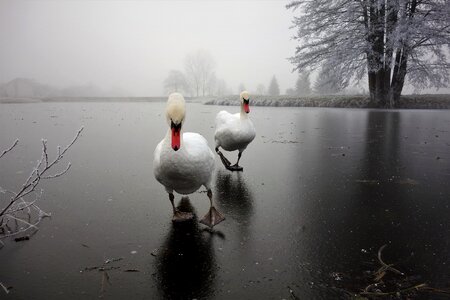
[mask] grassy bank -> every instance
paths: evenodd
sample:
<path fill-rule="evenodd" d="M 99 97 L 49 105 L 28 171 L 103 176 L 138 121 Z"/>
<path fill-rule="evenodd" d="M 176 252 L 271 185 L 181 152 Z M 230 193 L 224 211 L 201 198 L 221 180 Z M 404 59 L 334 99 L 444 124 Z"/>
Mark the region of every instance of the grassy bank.
<path fill-rule="evenodd" d="M 369 97 L 364 95 L 335 95 L 313 96 L 302 97 L 290 96 L 260 96 L 256 95 L 251 97 L 251 104 L 257 106 L 276 106 L 299 107 L 329 107 L 352 108 L 369 108 Z M 450 109 L 450 94 L 427 94 L 425 95 L 408 95 L 402 96 L 396 108 L 419 109 Z M 204 104 L 209 105 L 239 105 L 238 96 L 225 96 L 223 97 L 212 98 L 205 101 Z"/>

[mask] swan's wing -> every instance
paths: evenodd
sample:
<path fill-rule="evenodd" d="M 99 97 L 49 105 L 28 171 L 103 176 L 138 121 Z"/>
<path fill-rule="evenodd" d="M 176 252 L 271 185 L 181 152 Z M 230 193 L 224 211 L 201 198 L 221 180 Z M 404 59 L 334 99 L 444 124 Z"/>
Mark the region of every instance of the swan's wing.
<path fill-rule="evenodd" d="M 230 122 L 233 118 L 234 116 L 226 111 L 220 111 L 216 116 L 215 122 L 216 126 L 216 129 L 218 129 L 222 127 L 226 124 Z"/>
<path fill-rule="evenodd" d="M 240 118 L 239 114 L 231 114 L 225 111 L 222 111 L 217 114 L 216 119 L 216 124 L 215 139 L 220 138 L 221 135 L 230 131 L 234 131 L 238 128 L 238 124 L 237 124 Z"/>
<path fill-rule="evenodd" d="M 162 148 L 163 140 L 157 145 L 156 149 L 155 147 L 154 155 L 153 166 L 155 178 L 159 179 L 160 177 L 160 161 Z"/>
<path fill-rule="evenodd" d="M 216 146 L 224 146 L 224 144 L 229 144 L 235 135 L 239 134 L 240 113 L 235 114 L 231 114 L 225 111 L 222 111 L 217 114 L 216 121 L 216 129 L 214 137 L 216 142 Z"/>
<path fill-rule="evenodd" d="M 161 153 L 162 145 L 164 141 L 163 139 L 161 142 L 159 142 L 155 149 L 155 152 L 153 152 L 153 169 L 156 170 L 156 169 L 161 163 Z"/>
<path fill-rule="evenodd" d="M 183 134 L 183 139 L 184 145 L 189 152 L 189 156 L 190 156 L 204 160 L 210 160 L 210 159 L 214 160 L 214 156 L 210 148 L 206 139 L 201 135 L 197 133 L 187 132 Z"/>
<path fill-rule="evenodd" d="M 192 133 L 188 132 L 183 134 L 183 141 L 185 149 L 188 153 L 189 160 L 193 167 L 196 171 L 198 178 L 201 182 L 204 185 L 209 189 L 212 176 L 215 166 L 215 160 L 214 155 L 209 146 L 206 139 L 198 133 Z"/>

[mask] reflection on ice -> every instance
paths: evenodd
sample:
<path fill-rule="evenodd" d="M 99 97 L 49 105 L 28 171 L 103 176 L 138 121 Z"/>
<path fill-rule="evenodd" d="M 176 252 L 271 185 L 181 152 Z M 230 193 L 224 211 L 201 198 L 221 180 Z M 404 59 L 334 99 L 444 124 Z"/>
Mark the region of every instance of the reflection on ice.
<path fill-rule="evenodd" d="M 156 264 L 158 289 L 163 299 L 182 299 L 209 298 L 214 290 L 215 276 L 217 269 L 212 243 L 213 235 L 203 230 L 202 226 L 198 224 L 197 217 L 188 197 L 183 197 L 177 208 L 181 211 L 186 212 L 190 212 L 194 214 L 194 220 L 177 223 L 173 223 L 164 243 L 157 256 Z"/>
<path fill-rule="evenodd" d="M 221 169 L 216 174 L 215 191 L 214 195 L 215 195 L 217 204 L 223 211 L 227 218 L 234 218 L 239 224 L 243 226 L 242 228 L 247 228 L 252 220 L 252 216 L 254 212 L 252 192 L 246 183 L 245 174 L 238 172 L 232 172 Z"/>

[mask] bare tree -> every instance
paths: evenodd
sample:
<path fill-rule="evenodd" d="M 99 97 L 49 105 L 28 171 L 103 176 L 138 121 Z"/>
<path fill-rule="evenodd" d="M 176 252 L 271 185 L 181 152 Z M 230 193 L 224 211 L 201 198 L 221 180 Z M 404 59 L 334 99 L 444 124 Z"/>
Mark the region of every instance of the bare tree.
<path fill-rule="evenodd" d="M 418 87 L 445 87 L 449 82 L 448 46 L 450 42 L 450 2 L 446 0 L 425 1 L 419 0 L 319 0 L 315 1 L 294 0 L 287 7 L 299 11 L 299 16 L 294 18 L 294 25 L 298 30 L 295 37 L 300 43 L 296 50 L 295 56 L 290 59 L 298 71 L 313 70 L 326 63 L 328 68 L 341 76 L 346 87 L 352 79 L 360 80 L 367 76 L 371 101 L 374 105 L 382 107 L 389 106 L 393 107 L 398 100 L 406 80 Z"/>
<path fill-rule="evenodd" d="M 210 53 L 204 50 L 198 50 L 195 52 L 191 53 L 186 56 L 185 61 L 185 71 L 188 81 L 191 86 L 197 97 L 201 95 L 205 96 L 208 89 L 208 84 L 212 75 L 214 74 L 214 70 L 216 65 L 214 60 Z"/>
<path fill-rule="evenodd" d="M 185 76 L 181 71 L 177 70 L 171 70 L 169 73 L 168 77 L 165 79 L 164 83 L 164 87 L 167 94 L 169 94 L 173 92 L 187 92 L 189 91 L 189 87 Z"/>
<path fill-rule="evenodd" d="M 276 96 L 280 95 L 280 89 L 276 78 L 275 75 L 274 75 L 271 80 L 269 86 L 268 90 L 268 94 L 271 96 Z"/>
<path fill-rule="evenodd" d="M 6 205 L 0 200 L 0 205 L 4 205 L 2 209 L 0 206 L 0 246 L 4 245 L 2 240 L 11 237 L 33 230 L 32 233 L 34 233 L 38 230 L 37 226 L 44 217 L 51 215 L 40 209 L 36 203 L 42 196 L 43 190 L 36 190 L 42 179 L 43 180 L 51 179 L 63 176 L 71 167 L 70 161 L 67 165 L 66 168 L 59 172 L 49 174 L 54 167 L 61 161 L 66 153 L 79 137 L 84 128 L 82 126 L 70 143 L 62 149 L 59 145 L 57 148 L 57 156 L 50 161 L 47 149 L 47 140 L 42 139 L 42 154 L 35 167 L 22 185 L 18 192 L 7 190 L 0 187 L 0 199 L 6 197 Z M 17 139 L 8 149 L 4 150 L 0 156 L 1 158 L 11 151 L 19 142 Z"/>

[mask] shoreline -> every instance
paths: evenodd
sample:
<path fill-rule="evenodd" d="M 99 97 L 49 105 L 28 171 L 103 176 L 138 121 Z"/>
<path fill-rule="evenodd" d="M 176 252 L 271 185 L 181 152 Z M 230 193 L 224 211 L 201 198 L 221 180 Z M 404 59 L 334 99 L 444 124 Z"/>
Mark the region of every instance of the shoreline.
<path fill-rule="evenodd" d="M 335 95 L 313 96 L 297 97 L 299 96 L 264 96 L 254 95 L 251 99 L 253 106 L 288 107 L 318 107 L 341 108 L 377 108 L 370 106 L 369 97 L 365 95 Z M 151 103 L 156 102 L 165 102 L 167 97 L 25 97 L 19 98 L 5 97 L 0 99 L 0 104 L 31 103 L 35 103 L 56 102 L 60 103 L 65 102 L 69 103 L 80 102 L 90 103 L 105 102 L 147 102 Z M 394 109 L 450 109 L 450 94 L 425 94 L 423 95 L 403 95 Z M 192 103 L 201 103 L 205 105 L 213 105 L 236 106 L 239 104 L 237 95 L 232 96 L 214 97 L 192 98 L 186 97 L 186 101 Z"/>

